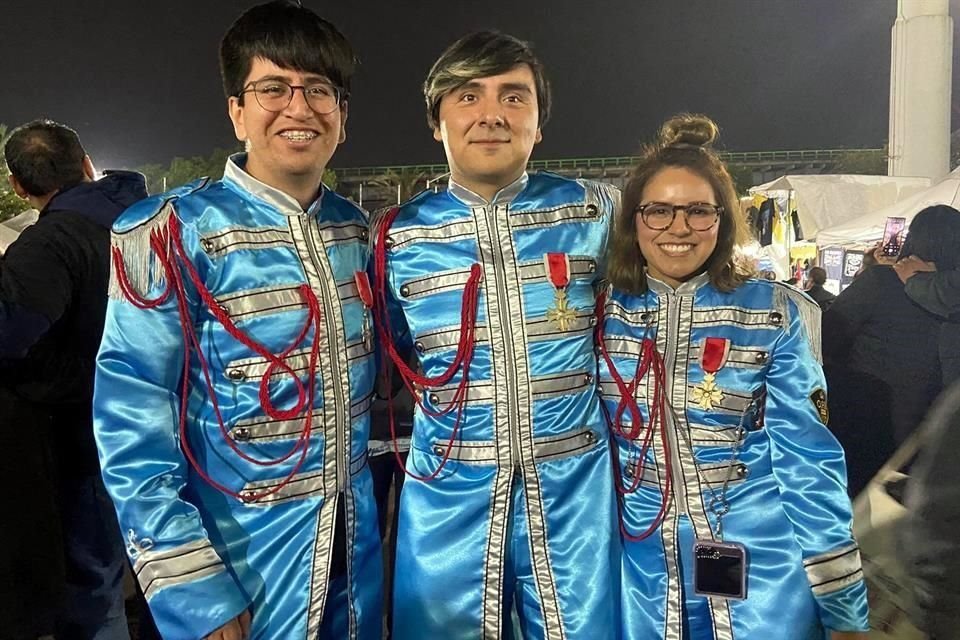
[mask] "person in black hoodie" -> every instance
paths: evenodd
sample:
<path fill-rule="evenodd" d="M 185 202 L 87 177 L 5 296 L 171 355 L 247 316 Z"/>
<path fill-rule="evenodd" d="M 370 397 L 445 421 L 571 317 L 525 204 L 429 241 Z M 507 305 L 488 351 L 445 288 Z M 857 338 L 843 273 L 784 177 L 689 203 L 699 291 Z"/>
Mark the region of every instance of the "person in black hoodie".
<path fill-rule="evenodd" d="M 8 459 L 7 479 L 24 486 L 5 492 L 15 503 L 0 540 L 8 583 L 0 601 L 23 620 L 23 636 L 49 631 L 30 627 L 30 612 L 46 603 L 56 587 L 39 588 L 35 593 L 22 589 L 29 579 L 38 584 L 43 570 L 33 559 L 48 556 L 51 581 L 56 579 L 58 561 L 48 545 L 60 535 L 65 582 L 52 618 L 57 638 L 111 640 L 128 637 L 122 590 L 123 567 L 126 560 L 114 511 L 103 487 L 93 433 L 91 410 L 95 361 L 104 323 L 110 265 L 110 228 L 121 212 L 147 195 L 143 175 L 131 172 L 109 172 L 99 181 L 75 131 L 49 120 L 36 120 L 13 130 L 3 150 L 13 190 L 40 211 L 39 220 L 10 245 L 0 264 L 0 392 L 4 400 L 0 422 L 1 438 L 14 450 L 35 453 Z M 45 529 L 37 507 L 48 503 L 42 487 L 51 486 L 59 517 Z M 37 460 L 49 463 L 52 475 Z"/>
<path fill-rule="evenodd" d="M 848 488 L 855 496 L 892 454 L 915 430 L 944 386 L 940 357 L 940 337 L 943 320 L 913 300 L 894 267 L 881 264 L 868 269 L 840 294 L 822 317 L 822 330 L 825 371 L 830 393 L 830 426 L 846 450 L 848 467 Z M 948 207 L 927 207 L 915 216 L 898 262 L 906 261 L 911 256 L 933 263 L 938 270 L 951 271 L 960 265 L 960 215 Z"/>

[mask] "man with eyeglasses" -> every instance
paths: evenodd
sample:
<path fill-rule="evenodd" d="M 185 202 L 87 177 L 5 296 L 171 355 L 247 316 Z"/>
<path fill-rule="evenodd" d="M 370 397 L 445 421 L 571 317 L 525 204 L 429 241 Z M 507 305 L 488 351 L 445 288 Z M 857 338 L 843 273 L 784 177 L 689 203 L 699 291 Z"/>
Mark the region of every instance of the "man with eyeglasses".
<path fill-rule="evenodd" d="M 275 1 L 249 9 L 232 25 L 221 43 L 220 62 L 230 118 L 247 152 L 230 157 L 221 182 L 189 184 L 129 209 L 114 227 L 111 297 L 98 363 L 95 399 L 96 432 L 106 485 L 115 504 L 127 550 L 162 637 L 168 639 L 372 639 L 381 637 L 382 574 L 376 508 L 365 456 L 375 373 L 368 308 L 367 219 L 363 211 L 320 184 L 323 172 L 338 144 L 344 141 L 349 87 L 356 60 L 348 41 L 332 24 L 292 2 Z"/>

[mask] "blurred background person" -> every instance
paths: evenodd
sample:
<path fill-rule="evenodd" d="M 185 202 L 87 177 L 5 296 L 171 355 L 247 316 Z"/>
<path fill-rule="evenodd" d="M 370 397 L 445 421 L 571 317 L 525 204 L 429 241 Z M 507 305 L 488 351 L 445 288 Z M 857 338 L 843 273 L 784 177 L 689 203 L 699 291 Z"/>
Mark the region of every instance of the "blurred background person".
<path fill-rule="evenodd" d="M 51 120 L 36 120 L 13 130 L 3 151 L 14 191 L 40 212 L 37 223 L 26 228 L 8 249 L 0 263 L 0 387 L 21 405 L 20 421 L 3 423 L 5 440 L 28 430 L 50 428 L 49 470 L 32 456 L 9 459 L 31 478 L 39 472 L 53 471 L 25 495 L 30 506 L 46 505 L 47 498 L 39 488 L 53 482 L 58 510 L 65 573 L 64 596 L 53 617 L 58 638 L 112 640 L 128 638 L 121 581 L 126 559 L 113 507 L 103 485 L 93 433 L 92 414 L 94 362 L 103 329 L 110 267 L 110 226 L 124 209 L 147 195 L 143 175 L 131 172 L 110 172 L 99 181 L 75 131 Z M 31 558 L 31 541 L 27 547 L 9 549 L 21 561 Z M 26 415 L 26 403 L 43 416 L 40 423 Z M 38 552 L 37 558 L 49 558 L 53 550 L 48 548 Z M 14 579 L 30 581 L 21 570 Z M 37 541 L 50 538 L 40 532 Z"/>
<path fill-rule="evenodd" d="M 938 340 L 939 354 L 944 388 L 960 378 L 960 268 L 960 237 L 946 237 L 934 247 L 921 247 L 916 244 L 906 246 L 912 251 L 920 251 L 931 257 L 926 260 L 917 255 L 907 254 L 893 266 L 901 281 L 909 298 L 926 310 L 942 319 Z M 930 207 L 925 224 L 930 224 L 945 233 L 956 233 L 958 227 L 956 222 L 960 217 L 960 211 L 945 205 Z"/>
<path fill-rule="evenodd" d="M 939 347 L 942 320 L 922 307 L 909 297 L 903 283 L 892 266 L 880 264 L 867 270 L 840 294 L 823 317 L 823 345 L 828 383 L 831 391 L 831 427 L 847 452 L 850 492 L 855 496 L 917 426 L 943 387 Z M 901 254 L 905 258 L 912 255 L 948 269 L 955 265 L 960 247 L 960 214 L 945 215 L 940 206 L 922 210 L 913 220 Z"/>
<path fill-rule="evenodd" d="M 902 548 L 905 555 L 904 565 L 913 583 L 915 609 L 913 621 L 934 640 L 954 640 L 960 637 L 960 537 L 957 533 L 960 528 L 960 476 L 956 472 L 957 453 L 960 449 L 960 385 L 954 384 L 938 401 L 921 428 L 924 440 L 917 462 L 913 465 L 906 495 L 907 514 L 905 523 Z"/>
<path fill-rule="evenodd" d="M 827 276 L 826 270 L 820 267 L 812 267 L 809 271 L 806 293 L 819 305 L 822 311 L 826 311 L 837 297 L 823 287 L 826 282 Z"/>

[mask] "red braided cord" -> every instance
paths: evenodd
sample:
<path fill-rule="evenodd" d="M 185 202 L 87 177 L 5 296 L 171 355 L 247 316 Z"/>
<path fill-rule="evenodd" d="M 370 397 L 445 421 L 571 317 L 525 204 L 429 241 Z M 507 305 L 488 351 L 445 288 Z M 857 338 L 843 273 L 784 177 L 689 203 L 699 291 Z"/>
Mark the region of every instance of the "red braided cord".
<path fill-rule="evenodd" d="M 269 490 L 249 495 L 242 495 L 219 482 L 206 473 L 197 461 L 193 453 L 186 428 L 187 422 L 187 406 L 189 399 L 189 350 L 188 348 L 184 366 L 184 382 L 181 390 L 180 431 L 181 447 L 190 464 L 201 478 L 210 485 L 224 493 L 245 502 L 253 502 L 278 492 L 291 481 L 304 463 L 309 447 L 303 446 L 301 454 L 294 466 L 281 483 Z M 185 343 L 192 346 L 196 350 L 201 361 L 201 367 L 205 369 L 206 365 L 202 357 L 199 342 L 189 317 L 189 310 L 186 303 L 186 297 L 182 276 L 175 267 L 170 270 L 176 282 L 177 297 Z M 312 411 L 307 416 L 307 433 L 311 430 Z"/>
<path fill-rule="evenodd" d="M 166 277 L 166 290 L 157 299 L 149 300 L 140 295 L 131 287 L 123 266 L 122 254 L 116 249 L 112 255 L 119 285 L 124 294 L 134 305 L 144 309 L 156 307 L 173 292 L 177 301 L 185 352 L 179 423 L 181 446 L 190 464 L 205 482 L 222 492 L 246 502 L 256 501 L 279 491 L 289 483 L 303 465 L 309 449 L 309 440 L 312 429 L 313 402 L 319 346 L 321 312 L 318 300 L 308 286 L 304 285 L 300 288 L 308 307 L 307 322 L 296 342 L 279 357 L 268 354 L 271 363 L 263 378 L 269 380 L 274 366 L 280 366 L 293 375 L 302 393 L 303 385 L 293 370 L 282 361 L 305 337 L 310 327 L 314 325 L 314 337 L 311 348 L 309 385 L 307 391 L 298 395 L 307 397 L 310 409 L 306 415 L 304 429 L 291 450 L 281 458 L 264 461 L 254 459 L 238 449 L 226 431 L 216 398 L 208 365 L 204 357 L 189 311 L 183 277 L 177 265 L 177 254 L 188 268 L 192 280 L 208 308 L 213 300 L 214 307 L 210 309 L 218 319 L 226 314 L 220 309 L 192 266 L 183 248 L 177 220 L 173 215 L 168 223 L 169 233 L 155 232 L 151 234 L 151 247 L 158 257 Z M 196 350 L 221 433 L 234 451 L 251 463 L 266 466 L 278 464 L 290 458 L 301 447 L 301 455 L 291 471 L 278 485 L 267 491 L 243 496 L 210 477 L 199 465 L 190 447 L 186 429 L 190 370 L 191 350 Z M 249 347 L 253 345 L 265 349 L 241 332 L 230 322 L 229 332 Z M 264 384 L 261 380 L 261 404 Z M 296 416 L 302 406 L 293 411 Z M 264 409 L 273 408 L 268 402 Z"/>
<path fill-rule="evenodd" d="M 280 483 L 271 489 L 257 493 L 243 495 L 230 489 L 212 478 L 203 470 L 197 462 L 190 447 L 186 430 L 186 406 L 188 399 L 188 385 L 184 385 L 181 402 L 181 445 L 188 460 L 202 479 L 222 492 L 245 502 L 254 502 L 278 492 L 290 483 L 305 462 L 309 449 L 309 438 L 312 432 L 313 404 L 317 361 L 319 350 L 319 324 L 320 312 L 319 303 L 307 286 L 308 320 L 317 320 L 311 351 L 309 385 L 307 393 L 311 409 L 306 415 L 304 428 L 300 437 L 293 447 L 283 458 L 267 463 L 250 458 L 239 451 L 225 432 L 224 425 L 217 409 L 218 422 L 221 430 L 231 447 L 244 458 L 261 465 L 276 464 L 287 459 L 299 448 L 302 452 L 293 467 Z M 210 380 L 208 366 L 203 356 L 199 341 L 189 316 L 183 278 L 174 260 L 171 264 L 172 274 L 176 283 L 182 322 L 186 335 L 196 352 L 208 384 Z M 175 222 L 171 226 L 171 235 L 182 253 L 179 230 Z M 189 363 L 187 358 L 185 362 L 184 381 L 189 380 Z M 216 403 L 212 387 L 208 386 L 212 397 Z M 181 253 L 186 263 L 185 255 Z"/>
<path fill-rule="evenodd" d="M 417 405 L 425 414 L 435 417 L 446 415 L 456 408 L 456 419 L 439 465 L 431 474 L 422 476 L 409 471 L 403 461 L 398 447 L 392 397 L 388 398 L 388 415 L 395 459 L 406 475 L 425 482 L 435 479 L 446 465 L 458 435 L 466 402 L 470 365 L 474 354 L 476 321 L 480 282 L 482 274 L 479 264 L 473 264 L 464 291 L 461 308 L 461 332 L 455 357 L 446 370 L 436 376 L 429 376 L 414 371 L 398 353 L 392 339 L 392 329 L 387 304 L 387 285 L 386 281 L 387 261 L 386 244 L 389 230 L 399 213 L 399 208 L 393 208 L 385 215 L 377 232 L 374 247 L 374 321 L 381 344 L 414 398 Z M 441 386 L 449 382 L 461 368 L 463 373 L 450 404 L 440 411 L 433 411 L 424 405 L 418 388 L 425 389 Z M 386 360 L 384 359 L 381 374 L 386 376 Z"/>
<path fill-rule="evenodd" d="M 300 288 L 300 292 L 308 307 L 307 318 L 303 328 L 293 343 L 278 356 L 270 355 L 270 364 L 261 378 L 259 400 L 266 413 L 275 419 L 287 420 L 298 416 L 306 403 L 306 391 L 298 375 L 284 360 L 306 337 L 311 326 L 316 325 L 312 346 L 318 349 L 320 332 L 321 314 L 318 301 L 309 286 L 304 284 Z M 222 418 L 207 363 L 198 342 L 195 346 L 221 434 L 228 445 L 239 457 L 253 464 L 264 466 L 275 466 L 289 459 L 309 438 L 306 427 L 302 429 L 299 437 L 285 454 L 277 458 L 262 460 L 253 457 L 243 451 L 229 434 Z M 255 345 L 263 351 L 267 351 L 237 328 L 227 314 L 219 306 L 188 259 L 178 232 L 174 236 L 174 247 L 182 261 L 186 266 L 192 282 L 209 310 L 221 323 L 233 335 L 237 335 L 242 343 Z M 267 385 L 273 374 L 273 369 L 278 361 L 289 373 L 297 386 L 298 402 L 289 410 L 269 412 L 269 389 Z M 310 379 L 314 382 L 316 373 L 311 360 Z M 312 414 L 313 405 L 311 401 L 308 413 Z"/>
<path fill-rule="evenodd" d="M 291 367 L 283 360 L 306 336 L 312 320 L 308 313 L 307 321 L 294 344 L 278 356 L 237 328 L 231 318 L 219 305 L 214 297 L 206 287 L 192 263 L 187 256 L 182 244 L 177 221 L 175 216 L 171 216 L 170 221 L 171 235 L 174 241 L 174 248 L 181 261 L 186 267 L 189 276 L 204 304 L 229 334 L 242 344 L 265 359 L 270 363 L 260 383 L 260 401 L 267 415 L 275 420 L 286 420 L 297 416 L 303 409 L 306 401 L 304 388 L 302 382 Z M 298 401 L 291 409 L 279 410 L 274 406 L 269 396 L 269 382 L 275 367 L 279 367 L 293 378 L 298 394 Z M 307 285 L 301 285 L 301 294 L 314 295 Z"/>
<path fill-rule="evenodd" d="M 665 370 L 662 358 L 655 348 L 653 341 L 644 337 L 635 375 L 629 384 L 625 383 L 608 352 L 605 345 L 604 326 L 606 294 L 602 293 L 598 297 L 595 309 L 597 319 L 596 340 L 603 358 L 620 394 L 615 418 L 612 422 L 608 412 L 604 409 L 611 431 L 632 441 L 636 440 L 642 428 L 644 436 L 640 451 L 634 464 L 634 475 L 630 488 L 625 488 L 620 469 L 618 447 L 613 436 L 611 445 L 615 485 L 618 495 L 618 511 L 622 535 L 628 540 L 638 542 L 652 535 L 664 520 L 670 500 L 672 484 L 672 466 L 670 446 L 666 436 L 667 423 L 666 418 Z M 665 457 L 665 478 L 659 511 L 649 527 L 642 534 L 634 535 L 628 530 L 623 515 L 623 496 L 635 492 L 641 483 L 648 451 L 653 445 L 653 434 L 659 430 Z M 634 397 L 635 391 L 640 381 L 648 372 L 652 365 L 654 376 L 654 396 L 650 408 L 650 419 L 645 429 L 642 421 L 642 415 Z M 622 419 L 625 407 L 631 413 L 632 428 L 624 434 Z"/>
<path fill-rule="evenodd" d="M 171 287 L 168 280 L 163 292 L 152 300 L 142 295 L 131 285 L 126 271 L 122 253 L 119 248 L 114 246 L 110 249 L 115 275 L 122 293 L 127 300 L 136 307 L 143 310 L 155 308 L 165 302 L 171 292 Z M 151 231 L 150 242 L 152 248 L 155 234 L 159 236 L 158 240 L 161 244 L 165 243 L 162 234 L 162 230 Z"/>

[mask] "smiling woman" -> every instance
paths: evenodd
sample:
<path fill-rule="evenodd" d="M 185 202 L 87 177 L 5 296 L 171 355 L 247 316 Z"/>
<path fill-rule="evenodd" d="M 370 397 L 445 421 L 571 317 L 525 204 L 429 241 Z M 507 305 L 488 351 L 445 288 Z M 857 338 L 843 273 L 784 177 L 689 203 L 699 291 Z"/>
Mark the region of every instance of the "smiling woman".
<path fill-rule="evenodd" d="M 643 149 L 640 164 L 634 169 L 624 190 L 621 213 L 617 219 L 611 246 L 609 279 L 618 288 L 635 293 L 645 291 L 647 273 L 672 280 L 674 285 L 709 270 L 713 284 L 723 291 L 733 289 L 748 277 L 734 258 L 736 248 L 746 237 L 745 221 L 739 214 L 739 202 L 727 168 L 710 149 L 718 134 L 717 126 L 705 116 L 681 115 L 668 120 L 663 126 L 657 141 Z"/>
<path fill-rule="evenodd" d="M 798 291 L 782 284 L 752 279 L 740 269 L 734 253 L 744 226 L 729 172 L 711 148 L 718 127 L 705 116 L 682 115 L 665 122 L 658 140 L 646 148 L 626 187 L 612 234 L 606 299 L 599 303 L 600 386 L 607 408 L 616 457 L 614 482 L 621 496 L 620 527 L 624 539 L 621 582 L 621 636 L 626 640 L 684 637 L 690 640 L 760 638 L 811 640 L 832 632 L 832 639 L 865 637 L 867 604 L 857 545 L 850 535 L 851 507 L 846 494 L 843 451 L 826 427 L 826 392 L 819 360 L 819 307 Z"/>

